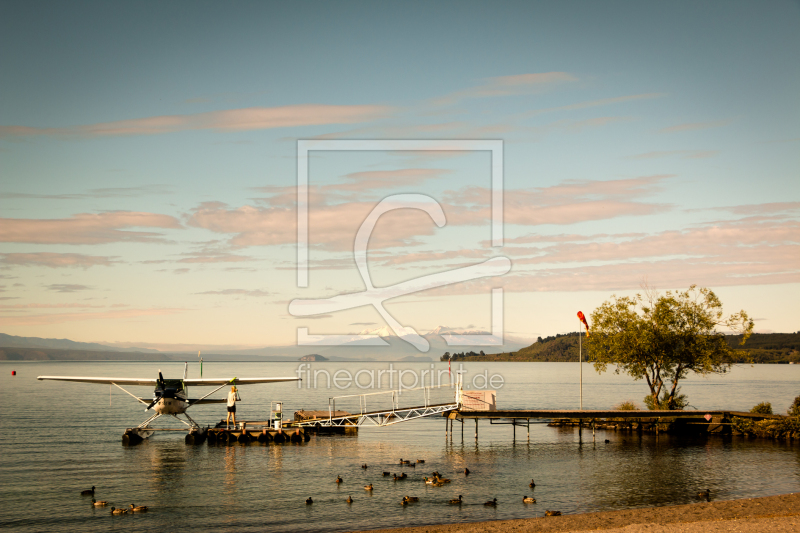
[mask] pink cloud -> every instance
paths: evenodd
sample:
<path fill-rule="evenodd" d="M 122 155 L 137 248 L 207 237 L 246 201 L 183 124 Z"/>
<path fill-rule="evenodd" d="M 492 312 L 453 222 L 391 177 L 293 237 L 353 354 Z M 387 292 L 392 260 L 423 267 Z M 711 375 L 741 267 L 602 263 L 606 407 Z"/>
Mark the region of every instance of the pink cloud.
<path fill-rule="evenodd" d="M 485 79 L 481 85 L 458 91 L 434 100 L 434 104 L 443 105 L 453 104 L 465 99 L 516 95 L 532 93 L 542 91 L 562 83 L 577 81 L 578 79 L 572 75 L 564 72 L 546 72 L 544 73 L 530 73 L 497 77 Z"/>
<path fill-rule="evenodd" d="M 244 131 L 314 125 L 359 123 L 386 117 L 391 114 L 392 109 L 385 106 L 367 105 L 338 105 L 304 104 L 275 107 L 257 107 L 226 110 L 186 115 L 158 116 L 61 128 L 36 128 L 21 126 L 0 126 L 0 138 L 7 137 L 53 136 L 62 137 L 87 137 L 133 135 L 152 135 L 191 130 Z"/>
<path fill-rule="evenodd" d="M 171 216 L 142 212 L 119 211 L 96 214 L 78 214 L 66 219 L 0 219 L 0 242 L 11 242 L 45 244 L 101 244 L 113 242 L 165 242 L 162 234 L 154 232 L 128 231 L 129 228 L 140 227 L 150 227 L 170 229 L 178 229 L 182 228 L 177 219 Z"/>
<path fill-rule="evenodd" d="M 627 157 L 630 159 L 648 159 L 670 157 L 678 157 L 684 159 L 695 159 L 710 158 L 719 154 L 719 151 L 715 150 L 675 150 L 671 151 L 655 151 L 636 155 Z"/>
<path fill-rule="evenodd" d="M 172 309 L 133 309 L 115 310 L 99 312 L 75 313 L 57 313 L 36 315 L 20 316 L 0 316 L 0 324 L 7 326 L 34 326 L 58 324 L 68 322 L 103 320 L 110 320 L 127 319 L 151 316 L 161 316 L 181 312 L 185 310 L 177 308 Z"/>
<path fill-rule="evenodd" d="M 720 121 L 715 121 L 691 123 L 686 123 L 664 128 L 658 131 L 660 133 L 671 133 L 685 131 L 692 131 L 726 126 L 730 124 L 733 120 L 718 120 Z"/>
<path fill-rule="evenodd" d="M 118 261 L 110 257 L 98 256 L 70 253 L 57 253 L 41 252 L 39 253 L 6 253 L 0 254 L 0 263 L 8 265 L 29 266 L 43 266 L 53 268 L 77 267 L 86 269 L 92 266 L 110 266 Z"/>

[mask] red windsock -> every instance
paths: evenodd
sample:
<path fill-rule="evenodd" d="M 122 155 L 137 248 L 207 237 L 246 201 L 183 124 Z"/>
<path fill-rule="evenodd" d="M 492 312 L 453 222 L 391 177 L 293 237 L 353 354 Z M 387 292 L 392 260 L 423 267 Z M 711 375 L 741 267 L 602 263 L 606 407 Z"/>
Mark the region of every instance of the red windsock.
<path fill-rule="evenodd" d="M 586 329 L 587 333 L 587 336 L 589 336 L 589 326 L 586 319 L 584 314 L 580 311 L 578 311 L 577 315 L 579 319 L 584 325 Z"/>

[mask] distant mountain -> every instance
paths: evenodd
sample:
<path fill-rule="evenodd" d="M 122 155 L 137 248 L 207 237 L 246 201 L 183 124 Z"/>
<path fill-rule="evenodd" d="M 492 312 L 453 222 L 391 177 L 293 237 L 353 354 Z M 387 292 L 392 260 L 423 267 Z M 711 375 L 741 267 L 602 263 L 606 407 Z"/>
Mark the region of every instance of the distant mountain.
<path fill-rule="evenodd" d="M 168 361 L 172 359 L 165 354 L 155 353 L 127 352 L 77 349 L 29 348 L 0 347 L 0 360 L 7 361 L 86 361 L 90 360 L 97 361 L 128 361 L 132 360 L 143 361 Z"/>
<path fill-rule="evenodd" d="M 16 336 L 0 333 L 0 347 L 19 348 L 25 348 L 83 350 L 129 352 L 156 353 L 161 353 L 157 350 L 144 348 L 122 348 L 96 343 L 90 343 L 78 342 L 67 339 L 53 339 L 33 337 L 24 337 Z"/>
<path fill-rule="evenodd" d="M 320 355 L 316 354 L 311 354 L 302 357 L 298 360 L 302 361 L 313 362 L 324 361 L 328 361 L 329 359 Z"/>

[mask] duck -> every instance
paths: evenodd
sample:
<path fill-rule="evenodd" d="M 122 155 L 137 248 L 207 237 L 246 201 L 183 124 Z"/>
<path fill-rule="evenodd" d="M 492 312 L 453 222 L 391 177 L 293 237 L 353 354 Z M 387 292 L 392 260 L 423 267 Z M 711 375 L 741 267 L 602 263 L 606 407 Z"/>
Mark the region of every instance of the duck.
<path fill-rule="evenodd" d="M 711 490 L 707 489 L 706 490 L 698 492 L 697 494 L 697 498 L 702 499 L 710 500 L 710 491 Z"/>
<path fill-rule="evenodd" d="M 343 481 L 341 477 L 342 476 L 337 475 L 337 479 L 334 481 L 338 484 L 342 483 Z"/>
<path fill-rule="evenodd" d="M 451 481 L 450 479 L 446 478 L 437 478 L 437 482 L 440 483 L 450 483 Z"/>
<path fill-rule="evenodd" d="M 313 504 L 313 501 L 311 497 L 310 497 L 306 499 L 306 505 L 310 505 Z"/>
<path fill-rule="evenodd" d="M 364 485 L 364 489 L 368 491 L 372 491 L 373 489 L 373 483 L 372 485 L 371 483 L 365 486 Z"/>
<path fill-rule="evenodd" d="M 389 472 L 385 472 L 384 470 L 383 475 L 385 477 L 387 477 L 391 475 L 391 473 Z"/>
<path fill-rule="evenodd" d="M 98 501 L 93 498 L 92 500 L 92 504 L 95 506 L 107 506 L 109 502 L 107 501 Z"/>
<path fill-rule="evenodd" d="M 407 479 L 407 477 L 408 477 L 406 473 L 402 473 L 399 477 L 396 473 L 393 477 L 395 481 Z"/>
<path fill-rule="evenodd" d="M 404 460 L 401 458 L 399 462 L 401 464 L 410 464 L 410 461 L 408 460 Z"/>
<path fill-rule="evenodd" d="M 435 480 L 432 478 L 425 477 L 423 478 L 425 483 L 431 485 L 435 484 Z"/>
<path fill-rule="evenodd" d="M 112 507 L 111 510 L 111 514 L 126 514 L 127 512 L 127 510 L 123 508 L 120 508 L 118 509 L 114 507 Z"/>
<path fill-rule="evenodd" d="M 536 503 L 536 502 L 535 498 L 531 497 L 529 497 L 526 495 L 524 496 L 523 497 L 523 503 Z"/>
<path fill-rule="evenodd" d="M 546 510 L 545 512 L 545 516 L 561 516 L 562 513 L 560 511 L 556 511 Z"/>
<path fill-rule="evenodd" d="M 93 487 L 90 489 L 83 490 L 80 494 L 83 496 L 88 496 L 92 495 L 93 496 L 95 492 L 95 486 L 91 486 Z"/>
<path fill-rule="evenodd" d="M 530 488 L 535 488 L 536 484 L 535 485 L 534 479 L 531 479 L 531 481 L 529 485 Z"/>
<path fill-rule="evenodd" d="M 145 512 L 149 509 L 148 508 L 147 506 L 136 506 L 132 503 L 131 505 L 130 503 L 131 512 Z"/>
<path fill-rule="evenodd" d="M 410 502 L 418 502 L 420 498 L 416 497 L 405 496 L 405 500 L 406 499 Z"/>
<path fill-rule="evenodd" d="M 362 464 L 361 468 L 364 469 L 368 469 L 368 465 L 366 464 Z"/>
<path fill-rule="evenodd" d="M 468 476 L 470 473 L 470 472 L 469 468 L 465 468 L 464 473 L 464 474 Z"/>
<path fill-rule="evenodd" d="M 354 501 L 350 495 L 348 495 L 348 497 L 346 501 L 349 504 L 353 503 L 353 501 Z"/>
<path fill-rule="evenodd" d="M 497 506 L 497 499 L 495 498 L 492 500 L 490 500 L 484 503 L 485 506 Z"/>
<path fill-rule="evenodd" d="M 426 461 L 422 459 L 418 459 L 417 458 L 416 463 L 420 464 L 424 464 L 425 462 Z"/>
<path fill-rule="evenodd" d="M 457 499 L 453 499 L 449 500 L 449 504 L 461 504 L 463 500 L 462 497 L 462 495 L 459 495 Z"/>
<path fill-rule="evenodd" d="M 409 505 L 410 502 L 404 497 L 401 501 L 401 505 L 404 506 Z"/>
<path fill-rule="evenodd" d="M 611 441 L 609 439 L 605 439 L 604 443 L 607 444 L 609 444 Z"/>

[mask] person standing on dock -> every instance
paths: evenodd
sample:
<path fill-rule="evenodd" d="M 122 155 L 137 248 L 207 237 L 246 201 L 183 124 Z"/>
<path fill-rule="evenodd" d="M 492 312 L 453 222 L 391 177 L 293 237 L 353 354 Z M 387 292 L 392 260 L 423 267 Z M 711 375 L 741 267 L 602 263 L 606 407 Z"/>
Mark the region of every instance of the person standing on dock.
<path fill-rule="evenodd" d="M 237 390 L 235 386 L 232 386 L 230 391 L 228 395 L 227 404 L 227 416 L 226 425 L 230 426 L 231 419 L 232 417 L 233 426 L 235 429 L 236 425 L 235 417 L 236 409 L 236 401 L 239 400 Z"/>

